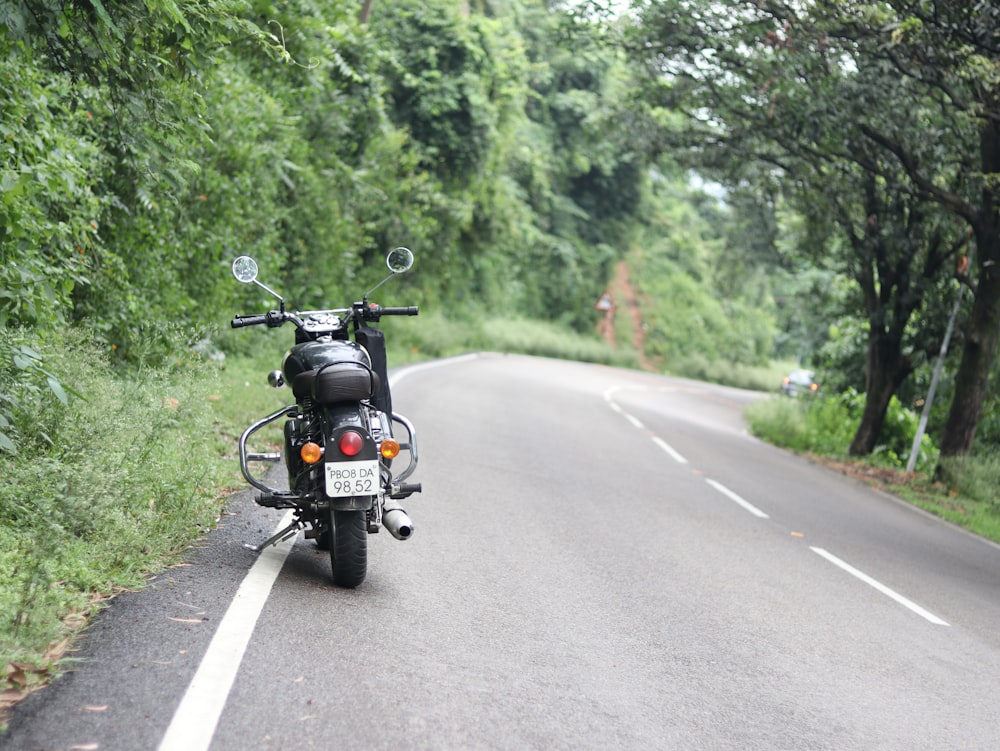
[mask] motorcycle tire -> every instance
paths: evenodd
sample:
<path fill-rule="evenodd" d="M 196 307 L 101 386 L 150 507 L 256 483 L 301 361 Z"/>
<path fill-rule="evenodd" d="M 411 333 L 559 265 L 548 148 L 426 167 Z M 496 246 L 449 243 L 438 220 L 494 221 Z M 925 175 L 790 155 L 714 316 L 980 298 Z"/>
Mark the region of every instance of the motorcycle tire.
<path fill-rule="evenodd" d="M 336 586 L 347 588 L 355 588 L 365 580 L 367 565 L 367 511 L 346 510 L 346 511 L 330 511 L 330 553 L 333 581 Z"/>

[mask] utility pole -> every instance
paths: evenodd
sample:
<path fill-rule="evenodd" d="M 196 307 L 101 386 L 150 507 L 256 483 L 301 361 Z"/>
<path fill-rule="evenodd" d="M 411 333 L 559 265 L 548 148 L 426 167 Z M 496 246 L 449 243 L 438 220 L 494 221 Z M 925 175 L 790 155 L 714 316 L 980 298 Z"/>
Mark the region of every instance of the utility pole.
<path fill-rule="evenodd" d="M 913 472 L 926 426 L 945 358 L 947 354 L 949 344 L 955 325 L 965 287 L 962 285 L 959 290 L 942 343 L 932 377 L 927 396 L 925 401 L 907 463 L 906 472 L 908 474 Z"/>

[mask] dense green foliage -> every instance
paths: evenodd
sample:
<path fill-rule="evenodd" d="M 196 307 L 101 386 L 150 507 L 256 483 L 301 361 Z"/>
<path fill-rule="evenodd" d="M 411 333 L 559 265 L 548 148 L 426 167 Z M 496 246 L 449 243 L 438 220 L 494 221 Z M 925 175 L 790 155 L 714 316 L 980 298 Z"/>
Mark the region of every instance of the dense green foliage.
<path fill-rule="evenodd" d="M 4 158 L 0 212 L 0 323 L 26 328 L 35 342 L 66 325 L 82 324 L 113 359 L 129 367 L 162 363 L 182 332 L 189 345 L 210 335 L 233 313 L 260 306 L 259 296 L 232 283 L 225 271 L 230 258 L 246 252 L 259 258 L 263 276 L 302 309 L 349 298 L 378 278 L 381 253 L 399 243 L 415 248 L 419 263 L 403 289 L 408 298 L 457 319 L 505 309 L 514 318 L 561 322 L 580 331 L 591 331 L 597 317 L 592 305 L 635 238 L 650 189 L 641 110 L 634 107 L 630 71 L 601 26 L 531 1 L 463 16 L 453 2 L 400 2 L 377 7 L 367 27 L 343 3 L 216 0 L 130 5 L 28 0 L 8 5 L 1 29 Z M 726 264 L 731 279 L 713 275 L 670 283 L 699 285 L 690 321 L 715 319 L 717 325 L 699 341 L 713 345 L 704 357 L 759 361 L 766 353 L 767 327 L 757 326 L 750 347 L 737 348 L 721 317 L 744 303 L 729 299 L 738 265 Z M 9 451 L 19 439 L 9 392 L 1 389 L 0 442 Z M 722 253 L 743 257 L 742 249 L 713 239 L 693 252 L 711 266 Z M 690 348 L 690 330 L 664 325 L 657 332 L 675 348 Z M 28 371 L 59 389 L 35 358 Z M 701 230 L 683 240 L 678 226 L 673 244 L 702 243 Z M 769 305 L 766 286 L 758 285 L 755 304 Z M 675 317 L 651 305 L 651 321 Z M 13 364 L 16 351 L 3 349 L 0 359 Z M 684 263 L 664 273 L 687 273 Z"/>
<path fill-rule="evenodd" d="M 745 413 L 752 432 L 767 441 L 796 451 L 836 457 L 842 456 L 862 417 L 864 402 L 863 396 L 852 389 L 841 394 L 800 399 L 778 398 L 749 405 Z M 894 398 L 890 404 L 880 442 L 869 460 L 878 465 L 898 469 L 905 468 L 915 437 L 919 416 Z M 933 471 L 938 460 L 938 451 L 929 437 L 925 435 L 921 442 L 915 470 L 922 472 Z"/>

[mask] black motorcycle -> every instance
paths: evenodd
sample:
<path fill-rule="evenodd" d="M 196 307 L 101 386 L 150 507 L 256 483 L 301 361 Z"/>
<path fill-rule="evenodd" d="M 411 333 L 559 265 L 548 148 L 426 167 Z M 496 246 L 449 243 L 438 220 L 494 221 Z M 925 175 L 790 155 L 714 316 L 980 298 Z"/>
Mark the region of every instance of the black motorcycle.
<path fill-rule="evenodd" d="M 412 251 L 397 247 L 386 256 L 390 274 L 349 308 L 287 313 L 283 298 L 257 280 L 258 264 L 249 256 L 239 256 L 232 264 L 233 275 L 241 282 L 255 284 L 279 301 L 279 309 L 256 315 L 233 317 L 232 328 L 259 325 L 278 327 L 290 322 L 295 325 L 295 343 L 285 356 L 281 369 L 268 374 L 272 387 L 290 384 L 295 402 L 246 428 L 239 440 L 240 466 L 246 480 L 261 492 L 255 499 L 260 506 L 294 510 L 293 523 L 253 549 L 258 551 L 293 536 L 301 529 L 330 555 L 334 584 L 351 588 L 359 586 L 367 574 L 367 536 L 385 527 L 397 540 L 410 539 L 414 525 L 398 502 L 421 490 L 420 484 L 404 482 L 415 470 L 418 458 L 415 431 L 408 419 L 392 411 L 383 332 L 371 325 L 387 315 L 417 316 L 417 307 L 384 307 L 368 302 L 368 296 L 392 276 L 407 271 L 413 264 Z M 250 453 L 246 445 L 251 436 L 263 427 L 283 419 L 284 445 L 283 453 Z M 250 462 L 279 462 L 283 455 L 288 477 L 288 490 L 279 490 L 251 473 Z M 394 472 L 393 463 L 402 451 L 410 459 L 404 469 Z M 407 437 L 403 442 L 395 438 L 393 426 L 401 426 Z"/>

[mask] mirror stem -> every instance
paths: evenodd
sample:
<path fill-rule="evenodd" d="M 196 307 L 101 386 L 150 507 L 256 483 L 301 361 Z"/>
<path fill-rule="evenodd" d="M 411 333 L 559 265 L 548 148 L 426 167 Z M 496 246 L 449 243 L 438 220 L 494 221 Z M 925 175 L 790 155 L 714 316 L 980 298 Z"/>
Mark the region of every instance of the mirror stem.
<path fill-rule="evenodd" d="M 285 303 L 283 298 L 276 292 L 260 282 L 254 278 L 253 283 L 278 300 L 280 304 L 280 308 L 283 313 Z"/>
<path fill-rule="evenodd" d="M 365 293 L 364 298 L 366 302 L 371 293 L 373 292 L 381 286 L 387 281 L 391 278 L 397 274 L 393 273 L 386 277 L 372 288 Z"/>

